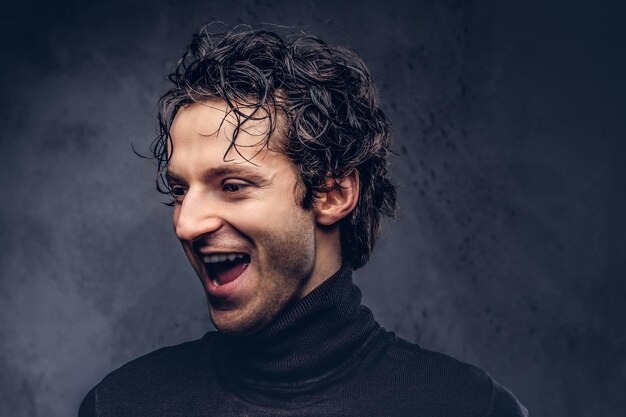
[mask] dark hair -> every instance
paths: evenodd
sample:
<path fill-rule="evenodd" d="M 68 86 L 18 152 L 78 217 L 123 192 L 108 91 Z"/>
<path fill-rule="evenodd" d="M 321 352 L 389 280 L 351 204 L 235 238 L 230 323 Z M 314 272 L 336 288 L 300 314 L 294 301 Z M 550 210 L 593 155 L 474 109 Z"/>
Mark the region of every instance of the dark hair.
<path fill-rule="evenodd" d="M 170 127 L 178 109 L 195 102 L 211 99 L 223 99 L 238 119 L 231 146 L 235 148 L 238 129 L 248 120 L 270 119 L 270 127 L 264 138 L 264 145 L 268 147 L 270 138 L 277 128 L 284 133 L 279 143 L 281 151 L 287 155 L 300 175 L 301 203 L 303 208 L 310 209 L 319 194 L 339 185 L 336 181 L 358 170 L 360 185 L 359 200 L 354 210 L 340 222 L 342 258 L 357 269 L 367 262 L 380 232 L 381 215 L 396 216 L 396 188 L 387 176 L 388 155 L 391 139 L 390 122 L 379 107 L 377 91 L 363 61 L 355 52 L 343 47 L 328 45 L 320 39 L 303 33 L 282 36 L 270 31 L 239 27 L 214 33 L 215 24 L 209 24 L 198 31 L 169 78 L 174 86 L 161 97 L 159 113 L 160 132 L 151 148 L 158 165 L 157 188 L 164 193 L 169 191 L 163 176 L 168 164 L 168 149 L 171 145 Z M 243 105 L 248 111 L 240 110 Z"/>

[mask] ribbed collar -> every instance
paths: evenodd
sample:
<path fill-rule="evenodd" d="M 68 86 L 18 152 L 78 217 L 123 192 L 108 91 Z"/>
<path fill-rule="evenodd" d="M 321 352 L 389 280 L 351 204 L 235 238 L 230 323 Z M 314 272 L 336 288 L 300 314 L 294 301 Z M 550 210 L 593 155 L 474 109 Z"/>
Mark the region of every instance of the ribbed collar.
<path fill-rule="evenodd" d="M 231 382 L 246 385 L 257 390 L 281 392 L 287 389 L 297 389 L 316 385 L 344 373 L 363 357 L 381 329 L 374 319 L 369 309 L 361 305 L 361 292 L 352 282 L 351 268 L 344 264 L 339 270 L 302 299 L 282 312 L 269 326 L 254 335 L 246 336 L 231 336 L 220 333 L 216 344 L 218 365 Z"/>

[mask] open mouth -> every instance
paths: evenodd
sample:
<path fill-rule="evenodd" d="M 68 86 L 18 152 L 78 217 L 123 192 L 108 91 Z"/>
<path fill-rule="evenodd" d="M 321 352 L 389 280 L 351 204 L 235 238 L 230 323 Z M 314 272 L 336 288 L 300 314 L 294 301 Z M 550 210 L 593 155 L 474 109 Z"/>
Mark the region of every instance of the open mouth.
<path fill-rule="evenodd" d="M 218 254 L 203 255 L 202 259 L 208 274 L 209 279 L 213 282 L 214 285 L 219 286 L 233 281 L 236 279 L 243 273 L 250 263 L 250 256 L 245 253 L 222 253 Z"/>

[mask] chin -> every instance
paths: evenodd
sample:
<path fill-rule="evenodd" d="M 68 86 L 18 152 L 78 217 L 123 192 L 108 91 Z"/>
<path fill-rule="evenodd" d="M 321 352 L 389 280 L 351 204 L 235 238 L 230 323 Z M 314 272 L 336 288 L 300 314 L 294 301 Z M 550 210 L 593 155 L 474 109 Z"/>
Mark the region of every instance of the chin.
<path fill-rule="evenodd" d="M 222 310 L 216 309 L 209 304 L 209 311 L 212 323 L 217 330 L 224 333 L 236 335 L 247 335 L 255 333 L 261 330 L 267 325 L 267 321 L 253 314 L 231 310 Z"/>

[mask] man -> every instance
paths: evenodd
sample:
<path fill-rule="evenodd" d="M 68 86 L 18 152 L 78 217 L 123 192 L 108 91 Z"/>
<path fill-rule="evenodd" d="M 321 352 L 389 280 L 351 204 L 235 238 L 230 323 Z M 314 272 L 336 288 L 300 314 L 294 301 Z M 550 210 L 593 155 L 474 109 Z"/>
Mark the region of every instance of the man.
<path fill-rule="evenodd" d="M 395 189 L 386 173 L 390 140 L 389 122 L 378 106 L 376 90 L 364 64 L 355 53 L 302 34 L 286 40 L 267 31 L 239 30 L 215 36 L 202 29 L 195 37 L 170 78 L 175 86 L 161 98 L 160 120 L 161 134 L 152 147 L 159 166 L 160 189 L 172 196 L 174 229 L 205 290 L 211 318 L 218 331 L 207 333 L 202 339 L 155 351 L 112 372 L 87 395 L 81 407 L 80 416 L 525 416 L 526 411 L 515 398 L 483 371 L 405 341 L 380 327 L 368 309 L 360 305 L 361 295 L 351 279 L 351 271 L 366 264 L 379 233 L 382 215 L 393 216 L 396 209 Z"/>

